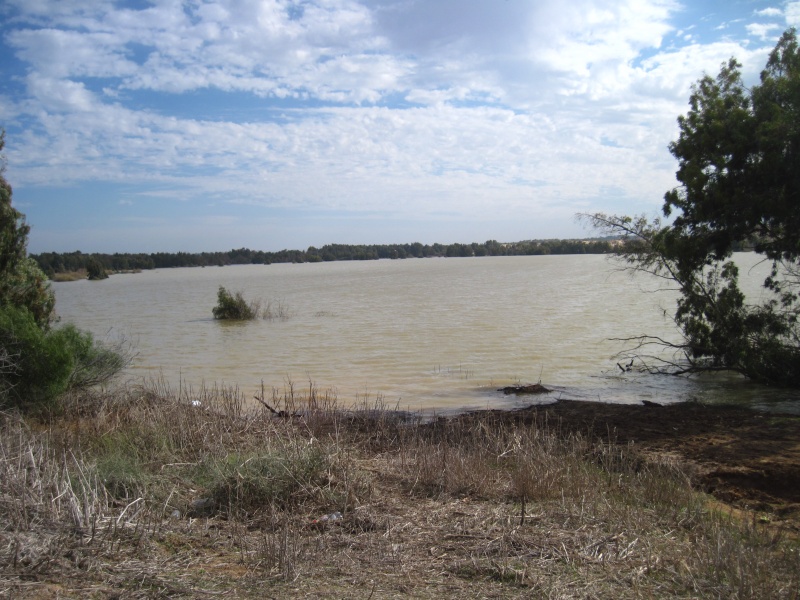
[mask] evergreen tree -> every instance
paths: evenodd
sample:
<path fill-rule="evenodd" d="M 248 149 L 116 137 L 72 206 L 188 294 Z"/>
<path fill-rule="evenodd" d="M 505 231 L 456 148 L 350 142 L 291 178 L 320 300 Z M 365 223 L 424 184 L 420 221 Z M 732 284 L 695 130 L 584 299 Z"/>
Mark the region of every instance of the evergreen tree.
<path fill-rule="evenodd" d="M 0 308 L 8 306 L 25 307 L 31 314 L 38 326 L 47 328 L 54 317 L 54 296 L 48 285 L 46 277 L 35 261 L 27 256 L 27 238 L 30 230 L 23 215 L 12 206 L 12 188 L 5 178 L 5 159 L 0 154 Z M 5 146 L 5 132 L 0 129 L 0 153 Z"/>
<path fill-rule="evenodd" d="M 797 296 L 800 289 L 800 53 L 794 28 L 784 32 L 762 72 L 760 83 L 748 91 L 742 81 L 739 64 L 734 58 L 724 65 L 716 78 L 704 77 L 694 86 L 688 114 L 678 119 L 680 136 L 669 148 L 678 161 L 679 187 L 665 194 L 664 215 L 675 219 L 669 227 L 659 221 L 597 214 L 587 217 L 597 227 L 610 233 L 627 235 L 634 241 L 622 255 L 630 267 L 677 283 L 680 293 L 674 318 L 685 339 L 675 347 L 685 360 L 672 365 L 679 371 L 733 370 L 761 382 L 800 386 L 800 303 Z M 771 272 L 764 283 L 766 299 L 758 303 L 745 298 L 738 285 L 738 269 L 730 259 L 733 252 L 748 243 L 771 264 Z"/>

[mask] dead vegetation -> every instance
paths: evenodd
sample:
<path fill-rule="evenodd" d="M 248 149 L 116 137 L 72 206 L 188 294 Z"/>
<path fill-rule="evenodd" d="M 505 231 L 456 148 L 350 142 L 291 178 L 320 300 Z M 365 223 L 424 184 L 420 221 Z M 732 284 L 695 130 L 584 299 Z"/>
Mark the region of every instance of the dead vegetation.
<path fill-rule="evenodd" d="M 635 448 L 564 428 L 548 417 L 518 423 L 489 412 L 427 422 L 383 407 L 378 400 L 342 411 L 332 393 L 322 394 L 311 384 L 301 391 L 292 385 L 250 404 L 237 389 L 173 390 L 159 384 L 65 399 L 64 415 L 52 423 L 25 420 L 11 412 L 0 415 L 0 594 L 15 598 L 288 597 L 343 598 L 439 597 L 648 598 L 798 598 L 800 562 L 796 537 L 763 525 L 757 515 L 742 516 L 711 503 L 690 485 L 691 474 L 674 460 L 642 456 Z M 338 511 L 342 518 L 321 519 Z"/>

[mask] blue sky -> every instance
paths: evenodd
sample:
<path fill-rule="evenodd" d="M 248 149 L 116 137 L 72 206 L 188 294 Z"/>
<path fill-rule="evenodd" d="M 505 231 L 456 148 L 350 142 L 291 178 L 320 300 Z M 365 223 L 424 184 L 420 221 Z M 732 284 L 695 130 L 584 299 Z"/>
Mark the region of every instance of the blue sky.
<path fill-rule="evenodd" d="M 32 226 L 29 251 L 133 252 L 303 248 L 331 243 L 478 242 L 592 235 L 572 218 L 578 211 L 657 215 L 665 192 L 675 185 L 675 162 L 666 147 L 677 134 L 676 117 L 686 111 L 691 84 L 732 56 L 739 58 L 748 81 L 755 82 L 771 48 L 785 28 L 800 25 L 800 0 L 680 0 L 4 0 L 0 5 L 0 125 L 6 129 L 7 178 L 14 186 L 14 203 Z"/>

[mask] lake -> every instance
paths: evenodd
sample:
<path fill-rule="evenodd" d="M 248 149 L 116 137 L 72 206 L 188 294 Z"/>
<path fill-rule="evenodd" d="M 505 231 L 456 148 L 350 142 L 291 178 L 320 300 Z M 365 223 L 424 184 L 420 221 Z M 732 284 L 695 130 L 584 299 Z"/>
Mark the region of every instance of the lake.
<path fill-rule="evenodd" d="M 163 379 L 172 386 L 235 385 L 249 398 L 262 389 L 308 388 L 311 382 L 321 391 L 332 390 L 342 405 L 378 400 L 403 409 L 435 409 L 440 412 L 487 407 L 506 408 L 562 398 L 633 404 L 644 399 L 665 403 L 696 399 L 707 402 L 733 401 L 792 410 L 800 404 L 795 391 L 777 390 L 728 376 L 682 378 L 621 372 L 617 354 L 632 344 L 612 339 L 648 334 L 677 340 L 672 320 L 674 293 L 654 290 L 653 279 L 616 272 L 616 264 L 599 255 L 558 256 L 446 258 L 167 269 L 115 275 L 106 280 L 54 283 L 57 311 L 63 322 L 72 322 L 101 339 L 123 335 L 132 341 L 138 355 L 126 375 L 136 380 Z M 220 284 L 283 314 L 285 318 L 239 322 L 216 321 L 211 317 Z M 507 397 L 496 389 L 506 385 L 540 382 L 554 392 L 546 397 Z M 736 255 L 744 273 L 752 273 L 751 294 L 757 294 L 763 267 L 752 268 L 754 255 Z"/>

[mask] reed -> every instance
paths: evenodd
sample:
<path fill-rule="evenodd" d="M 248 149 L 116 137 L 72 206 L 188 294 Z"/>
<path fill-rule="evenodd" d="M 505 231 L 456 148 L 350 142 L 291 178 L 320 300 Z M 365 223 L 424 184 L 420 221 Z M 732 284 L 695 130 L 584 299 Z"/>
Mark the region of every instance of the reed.
<path fill-rule="evenodd" d="M 88 272 L 84 269 L 74 271 L 52 273 L 51 280 L 55 282 L 69 282 L 87 279 L 88 277 Z"/>
<path fill-rule="evenodd" d="M 291 313 L 287 304 L 282 300 L 272 300 L 267 302 L 266 306 L 264 306 L 260 313 L 261 317 L 266 320 L 286 320 L 291 317 Z"/>

